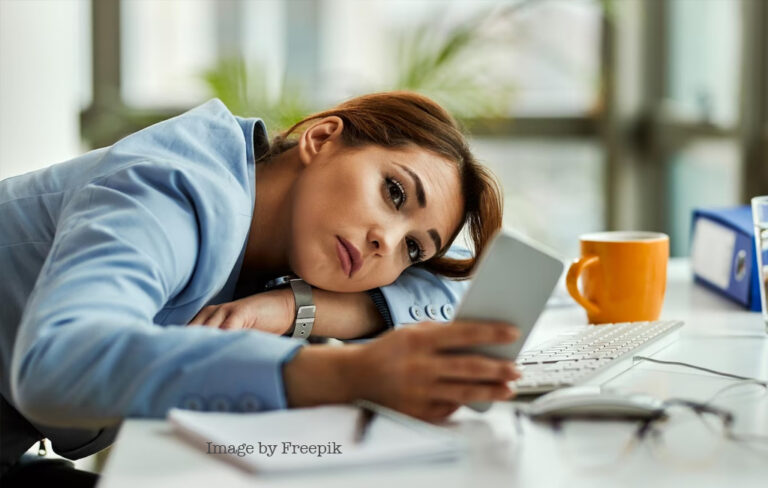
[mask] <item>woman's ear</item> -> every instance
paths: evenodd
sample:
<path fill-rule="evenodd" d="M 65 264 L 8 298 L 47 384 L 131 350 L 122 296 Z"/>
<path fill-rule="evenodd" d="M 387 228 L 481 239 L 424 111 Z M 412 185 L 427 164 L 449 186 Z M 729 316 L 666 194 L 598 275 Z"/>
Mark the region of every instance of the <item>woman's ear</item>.
<path fill-rule="evenodd" d="M 306 129 L 298 141 L 299 155 L 302 164 L 307 165 L 313 161 L 318 153 L 332 141 L 339 141 L 343 128 L 343 122 L 341 118 L 337 116 L 330 116 L 319 120 L 313 125 Z"/>

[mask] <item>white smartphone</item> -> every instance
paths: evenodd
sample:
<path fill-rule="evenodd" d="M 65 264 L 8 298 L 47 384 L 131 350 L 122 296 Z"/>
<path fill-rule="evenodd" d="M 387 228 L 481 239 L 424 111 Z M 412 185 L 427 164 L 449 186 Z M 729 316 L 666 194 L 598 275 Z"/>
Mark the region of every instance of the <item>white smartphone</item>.
<path fill-rule="evenodd" d="M 478 353 L 492 357 L 515 360 L 545 306 L 564 269 L 563 261 L 545 248 L 529 239 L 503 229 L 493 237 L 481 256 L 469 288 L 458 305 L 455 320 L 468 319 L 509 322 L 520 330 L 520 337 L 515 343 L 474 346 L 456 351 Z M 490 409 L 490 403 L 474 403 L 467 406 L 479 411 Z"/>

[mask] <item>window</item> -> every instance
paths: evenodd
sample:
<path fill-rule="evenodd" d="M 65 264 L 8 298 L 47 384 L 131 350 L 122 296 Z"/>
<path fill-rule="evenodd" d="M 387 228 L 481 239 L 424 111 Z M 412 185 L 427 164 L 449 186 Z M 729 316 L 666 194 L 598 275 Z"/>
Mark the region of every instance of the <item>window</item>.
<path fill-rule="evenodd" d="M 216 95 L 225 100 L 237 114 L 263 116 L 272 130 L 286 126 L 298 117 L 362 93 L 399 88 L 414 89 L 434 98 L 458 116 L 472 130 L 471 146 L 502 180 L 507 200 L 505 223 L 567 254 L 576 254 L 579 233 L 614 228 L 639 228 L 670 233 L 673 255 L 686 254 L 690 211 L 697 206 L 732 205 L 745 198 L 745 192 L 768 191 L 768 184 L 746 174 L 759 174 L 765 151 L 766 62 L 765 29 L 768 9 L 764 2 L 744 0 L 391 0 L 92 0 L 96 28 L 118 18 L 119 29 L 103 29 L 92 43 L 104 47 L 117 30 L 123 47 L 94 57 L 94 65 L 109 68 L 97 71 L 93 105 L 83 113 L 83 133 L 96 146 L 109 144 L 121 136 L 186 109 Z"/>

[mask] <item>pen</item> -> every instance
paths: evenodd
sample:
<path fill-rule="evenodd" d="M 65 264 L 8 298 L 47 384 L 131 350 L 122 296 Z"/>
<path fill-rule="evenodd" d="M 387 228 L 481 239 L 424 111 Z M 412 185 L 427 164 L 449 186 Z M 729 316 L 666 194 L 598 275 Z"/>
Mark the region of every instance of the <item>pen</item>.
<path fill-rule="evenodd" d="M 360 414 L 358 417 L 355 430 L 354 441 L 356 444 L 363 443 L 370 425 L 375 417 L 376 412 L 372 409 L 361 402 L 358 402 L 357 405 L 360 409 Z"/>

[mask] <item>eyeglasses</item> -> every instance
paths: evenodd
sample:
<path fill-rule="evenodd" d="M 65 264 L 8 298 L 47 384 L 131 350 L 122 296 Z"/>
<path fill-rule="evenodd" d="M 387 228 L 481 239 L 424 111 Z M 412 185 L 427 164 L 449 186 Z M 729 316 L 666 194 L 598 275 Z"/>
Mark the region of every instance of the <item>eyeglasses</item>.
<path fill-rule="evenodd" d="M 747 385 L 758 385 L 767 393 L 765 382 L 746 380 L 723 388 L 704 403 L 682 399 L 666 400 L 663 415 L 647 420 L 621 421 L 617 419 L 607 419 L 596 422 L 580 419 L 528 420 L 536 425 L 548 425 L 559 438 L 558 446 L 564 458 L 579 469 L 609 469 L 612 464 L 616 466 L 641 443 L 649 446 L 651 454 L 664 462 L 694 467 L 709 464 L 717 458 L 727 443 L 738 442 L 759 455 L 768 455 L 768 436 L 734 432 L 734 415 L 728 410 L 712 404 L 724 391 Z M 513 417 L 516 430 L 520 437 L 524 436 L 523 418 L 528 416 L 523 408 L 515 408 Z M 602 423 L 612 435 L 595 435 L 595 429 L 600 429 Z M 625 429 L 616 429 L 617 422 L 626 425 Z M 595 452 L 603 452 L 609 456 L 595 456 Z M 582 428 L 591 435 L 579 435 Z M 579 459 L 579 454 L 585 452 L 589 455 Z M 600 458 L 599 466 L 594 463 L 596 458 Z"/>

